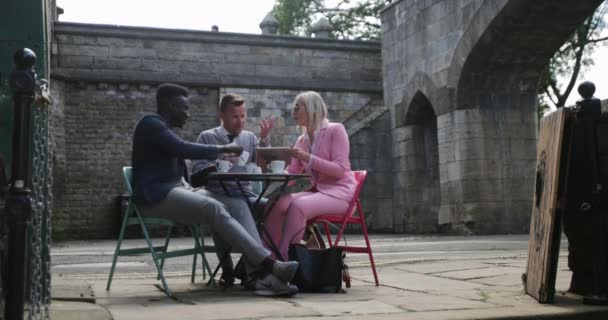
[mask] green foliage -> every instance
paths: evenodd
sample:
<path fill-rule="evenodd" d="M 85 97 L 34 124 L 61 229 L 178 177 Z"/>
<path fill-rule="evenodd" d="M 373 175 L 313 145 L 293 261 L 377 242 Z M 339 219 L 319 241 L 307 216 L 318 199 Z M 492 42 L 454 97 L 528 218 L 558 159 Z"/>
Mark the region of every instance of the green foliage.
<path fill-rule="evenodd" d="M 332 33 L 335 38 L 344 39 L 377 40 L 380 38 L 380 11 L 392 0 L 354 0 L 327 1 L 321 0 L 277 0 L 272 12 L 274 16 L 280 23 L 279 34 L 290 34 L 308 36 L 311 34 L 310 27 L 311 24 L 323 17 L 327 18 L 332 28 Z M 333 2 L 329 6 L 327 2 Z"/>
<path fill-rule="evenodd" d="M 587 18 L 583 24 L 577 28 L 573 34 L 554 55 L 545 69 L 541 78 L 539 89 L 539 99 L 543 104 L 539 103 L 539 108 L 545 108 L 549 105 L 556 108 L 559 108 L 564 106 L 576 83 L 579 76 L 583 75 L 593 64 L 593 60 L 591 56 L 600 43 L 604 42 L 608 37 L 600 37 L 606 26 L 605 16 L 608 11 L 608 5 L 605 1 L 594 13 L 591 17 Z M 565 83 L 559 80 L 565 78 Z"/>

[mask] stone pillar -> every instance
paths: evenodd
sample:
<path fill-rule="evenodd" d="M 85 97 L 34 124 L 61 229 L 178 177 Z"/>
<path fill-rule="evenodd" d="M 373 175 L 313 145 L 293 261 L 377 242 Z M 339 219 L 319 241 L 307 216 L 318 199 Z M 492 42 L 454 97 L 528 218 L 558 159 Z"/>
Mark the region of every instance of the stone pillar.
<path fill-rule="evenodd" d="M 536 151 L 536 119 L 533 113 L 524 109 L 513 108 L 509 109 L 497 108 L 493 109 L 478 109 L 456 110 L 439 116 L 437 121 L 438 125 L 441 201 L 438 223 L 447 229 L 460 233 L 479 233 L 483 234 L 508 232 L 523 233 L 527 231 L 532 202 Z"/>
<path fill-rule="evenodd" d="M 332 30 L 331 26 L 326 18 L 323 17 L 313 24 L 311 26 L 311 30 L 315 37 L 316 38 L 330 38 Z"/>
<path fill-rule="evenodd" d="M 272 15 L 272 12 L 269 12 L 264 18 L 262 22 L 261 22 L 259 26 L 261 30 L 263 35 L 273 35 L 278 33 L 279 23 L 277 19 Z"/>
<path fill-rule="evenodd" d="M 394 228 L 396 232 L 416 233 L 437 233 L 437 220 L 440 202 L 439 181 L 439 172 L 437 149 L 437 132 L 435 120 L 427 123 L 412 124 L 397 128 L 393 132 L 394 143 L 392 152 L 393 156 L 393 188 L 395 196 L 393 201 L 394 221 Z"/>

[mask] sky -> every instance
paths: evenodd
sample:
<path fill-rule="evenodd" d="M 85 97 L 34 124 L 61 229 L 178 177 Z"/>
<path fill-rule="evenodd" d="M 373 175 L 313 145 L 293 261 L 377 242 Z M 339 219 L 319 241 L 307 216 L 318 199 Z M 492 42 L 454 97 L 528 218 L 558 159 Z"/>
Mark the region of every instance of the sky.
<path fill-rule="evenodd" d="M 213 25 L 217 25 L 220 32 L 230 32 L 260 34 L 259 24 L 274 5 L 276 0 L 122 0 L 57 0 L 57 5 L 65 10 L 59 18 L 60 21 L 105 24 L 200 30 L 210 31 Z M 608 47 L 602 46 L 596 50 L 593 56 L 596 65 L 578 79 L 577 84 L 585 80 L 594 82 L 597 89 L 595 96 L 602 99 L 608 99 Z M 569 106 L 580 98 L 575 89 L 568 99 Z"/>

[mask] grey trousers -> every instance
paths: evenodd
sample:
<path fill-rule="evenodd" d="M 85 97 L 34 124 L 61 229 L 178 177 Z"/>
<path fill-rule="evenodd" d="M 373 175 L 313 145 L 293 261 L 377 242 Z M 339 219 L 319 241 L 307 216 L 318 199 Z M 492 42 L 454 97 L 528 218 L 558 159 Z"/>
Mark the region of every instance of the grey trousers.
<path fill-rule="evenodd" d="M 231 246 L 242 251 L 248 264 L 255 267 L 250 272 L 255 271 L 260 268 L 262 262 L 265 258 L 270 256 L 270 252 L 260 244 L 259 236 L 255 238 L 235 219 L 228 212 L 224 204 L 210 197 L 207 192 L 203 190 L 195 191 L 180 187 L 176 187 L 171 190 L 165 198 L 160 203 L 152 205 L 138 206 L 144 216 L 148 216 L 161 217 L 170 219 L 178 223 L 187 224 L 204 224 L 209 226 L 214 234 L 218 235 L 226 241 Z"/>
<path fill-rule="evenodd" d="M 207 193 L 213 198 L 224 204 L 229 214 L 237 221 L 238 221 L 251 237 L 262 247 L 262 242 L 254 220 L 252 214 L 246 201 L 242 196 L 229 196 L 224 193 L 211 192 Z M 227 251 L 230 249 L 230 245 L 221 235 L 216 232 L 213 232 L 213 237 L 216 248 L 218 259 L 222 259 Z M 233 268 L 233 262 L 229 255 L 228 257 L 224 262 L 224 267 Z M 256 270 L 255 266 L 247 262 L 246 267 L 247 272 L 250 273 Z"/>

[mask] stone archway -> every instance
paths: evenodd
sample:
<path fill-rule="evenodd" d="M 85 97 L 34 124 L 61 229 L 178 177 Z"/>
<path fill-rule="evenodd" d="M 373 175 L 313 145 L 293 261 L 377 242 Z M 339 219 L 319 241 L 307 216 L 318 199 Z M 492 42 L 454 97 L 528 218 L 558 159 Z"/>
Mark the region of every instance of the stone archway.
<path fill-rule="evenodd" d="M 529 223 L 536 157 L 536 100 L 539 79 L 543 69 L 551 57 L 582 22 L 603 1 L 595 0 L 582 2 L 574 0 L 556 1 L 485 1 L 468 24 L 455 50 L 448 74 L 448 85 L 455 87 L 455 96 L 450 113 L 446 115 L 448 125 L 453 133 L 451 145 L 454 156 L 447 165 L 450 179 L 442 189 L 450 192 L 451 196 L 442 197 L 442 213 L 439 223 L 449 225 L 451 229 L 470 231 L 478 233 L 527 232 Z M 455 201 L 443 201 L 444 197 Z M 460 190 L 456 194 L 449 190 Z"/>
<path fill-rule="evenodd" d="M 397 174 L 397 185 L 394 191 L 397 217 L 395 225 L 397 231 L 412 233 L 437 232 L 437 222 L 440 203 L 439 162 L 437 127 L 437 118 L 431 102 L 422 92 L 416 91 L 407 108 L 407 112 L 402 120 L 403 126 L 396 129 L 402 138 L 396 145 L 396 160 L 399 170 Z"/>

